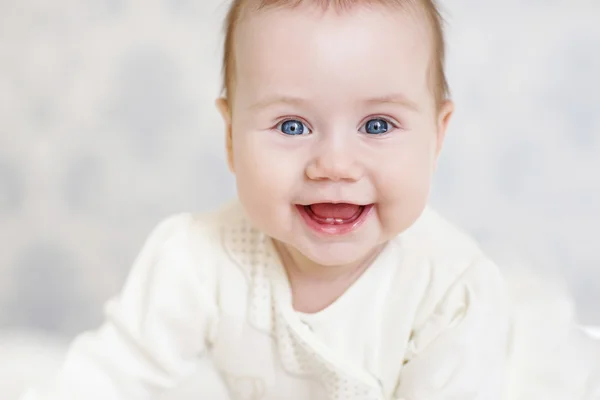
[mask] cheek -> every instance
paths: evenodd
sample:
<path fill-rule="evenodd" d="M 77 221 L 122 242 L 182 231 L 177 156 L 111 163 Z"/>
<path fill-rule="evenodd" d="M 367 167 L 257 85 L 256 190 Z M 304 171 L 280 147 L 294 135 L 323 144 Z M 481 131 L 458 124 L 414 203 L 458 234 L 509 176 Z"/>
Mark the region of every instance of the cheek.
<path fill-rule="evenodd" d="M 385 161 L 385 166 L 381 165 L 374 178 L 379 201 L 379 212 L 380 222 L 384 231 L 391 236 L 398 234 L 409 227 L 416 220 L 423 210 L 427 202 L 429 196 L 432 177 L 433 154 L 428 144 L 423 142 L 416 145 L 395 148 L 394 157 L 388 157 Z"/>
<path fill-rule="evenodd" d="M 297 181 L 297 172 L 294 165 L 286 154 L 270 143 L 267 136 L 269 132 L 244 132 L 233 135 L 233 154 L 236 184 L 239 198 L 247 211 L 255 221 L 262 219 L 270 219 L 269 215 L 273 213 L 274 209 L 284 207 L 288 208 L 294 193 L 294 186 Z"/>
<path fill-rule="evenodd" d="M 277 177 L 269 171 L 267 159 L 269 155 L 267 149 L 258 145 L 248 138 L 244 137 L 245 133 L 238 135 L 234 135 L 232 144 L 234 165 L 236 173 L 236 182 L 241 195 L 245 195 L 250 194 L 257 195 L 266 191 L 272 191 L 276 186 Z M 247 134 L 252 136 L 252 133 Z"/>
<path fill-rule="evenodd" d="M 379 190 L 381 195 L 378 209 L 380 224 L 385 235 L 389 237 L 395 236 L 410 227 L 416 220 L 422 212 L 426 205 L 429 197 L 430 179 L 429 174 L 403 171 L 394 177 L 389 178 L 384 186 L 380 186 Z"/>
<path fill-rule="evenodd" d="M 236 169 L 235 177 L 238 196 L 239 200 L 252 223 L 262 231 L 272 235 L 271 229 L 275 215 L 273 211 L 273 205 L 278 202 L 273 200 L 282 198 L 281 188 L 277 184 L 277 179 L 269 175 L 269 171 L 265 170 L 250 153 L 241 152 L 235 161 Z"/>
<path fill-rule="evenodd" d="M 236 173 L 241 177 L 253 177 L 255 181 L 259 181 L 264 185 L 269 185 L 287 190 L 304 176 L 304 147 L 286 138 L 281 137 L 276 132 L 267 131 L 234 131 L 232 139 L 233 156 Z"/>
<path fill-rule="evenodd" d="M 392 143 L 376 158 L 373 168 L 376 186 L 381 197 L 392 202 L 397 202 L 413 195 L 420 197 L 419 193 L 427 191 L 431 181 L 434 159 L 434 148 L 429 140 L 421 139 L 422 135 L 416 133 L 413 138 L 409 138 Z"/>
<path fill-rule="evenodd" d="M 383 209 L 395 213 L 410 212 L 414 209 L 419 207 L 426 202 L 429 194 L 431 182 L 431 176 L 429 163 L 423 163 L 420 165 L 416 162 L 412 163 L 408 162 L 396 162 L 396 168 L 390 168 L 384 173 L 380 175 L 376 183 L 377 187 L 379 201 Z"/>

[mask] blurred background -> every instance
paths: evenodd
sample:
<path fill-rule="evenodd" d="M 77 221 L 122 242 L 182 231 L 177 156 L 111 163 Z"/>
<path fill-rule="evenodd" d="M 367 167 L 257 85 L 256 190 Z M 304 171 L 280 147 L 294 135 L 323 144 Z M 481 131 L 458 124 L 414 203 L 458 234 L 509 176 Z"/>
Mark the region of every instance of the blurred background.
<path fill-rule="evenodd" d="M 224 163 L 223 129 L 213 103 L 220 90 L 221 23 L 228 3 L 220 0 L 0 0 L 0 398 L 12 400 L 20 388 L 56 365 L 66 344 L 77 332 L 98 326 L 102 318 L 102 303 L 117 293 L 147 234 L 161 219 L 175 212 L 207 210 L 234 196 L 234 182 Z M 550 276 L 560 276 L 574 294 L 582 323 L 600 326 L 600 252 L 597 244 L 600 221 L 600 4 L 598 0 L 493 1 L 442 0 L 449 50 L 447 72 L 457 106 L 436 180 L 431 204 L 477 238 L 500 263 L 525 265 Z"/>

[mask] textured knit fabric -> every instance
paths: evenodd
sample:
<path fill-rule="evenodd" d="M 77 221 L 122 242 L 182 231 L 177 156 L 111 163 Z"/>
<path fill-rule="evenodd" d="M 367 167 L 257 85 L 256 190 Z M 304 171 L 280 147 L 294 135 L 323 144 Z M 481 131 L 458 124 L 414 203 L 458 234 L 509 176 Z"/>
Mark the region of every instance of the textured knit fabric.
<path fill-rule="evenodd" d="M 510 355 L 522 342 L 511 340 L 514 330 L 509 293 L 498 270 L 473 241 L 428 208 L 411 228 L 389 242 L 374 263 L 340 298 L 321 312 L 309 315 L 296 312 L 292 307 L 290 284 L 271 240 L 251 225 L 237 202 L 214 213 L 202 215 L 182 214 L 168 218 L 154 229 L 138 256 L 121 294 L 106 305 L 106 322 L 96 331 L 83 334 L 74 341 L 59 375 L 25 394 L 23 400 L 136 400 L 157 398 L 163 390 L 174 387 L 193 373 L 199 359 L 209 359 L 216 373 L 206 377 L 207 381 L 218 379 L 227 389 L 230 400 L 385 400 L 530 400 L 545 397 L 521 397 L 547 381 L 531 381 L 510 372 L 527 371 L 533 379 L 537 363 L 529 364 Z M 579 378 L 565 389 L 569 399 L 592 399 L 592 368 L 578 370 Z"/>

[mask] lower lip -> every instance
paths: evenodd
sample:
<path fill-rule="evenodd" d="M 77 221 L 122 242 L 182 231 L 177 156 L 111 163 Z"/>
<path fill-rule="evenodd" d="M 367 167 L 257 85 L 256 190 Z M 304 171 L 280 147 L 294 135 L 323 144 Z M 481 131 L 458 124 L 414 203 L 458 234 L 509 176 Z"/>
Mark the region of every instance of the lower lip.
<path fill-rule="evenodd" d="M 316 220 L 303 205 L 297 205 L 296 208 L 307 226 L 318 233 L 327 235 L 336 236 L 345 235 L 355 231 L 363 225 L 369 216 L 374 205 L 372 204 L 364 206 L 358 217 L 347 223 L 333 224 L 322 223 Z"/>

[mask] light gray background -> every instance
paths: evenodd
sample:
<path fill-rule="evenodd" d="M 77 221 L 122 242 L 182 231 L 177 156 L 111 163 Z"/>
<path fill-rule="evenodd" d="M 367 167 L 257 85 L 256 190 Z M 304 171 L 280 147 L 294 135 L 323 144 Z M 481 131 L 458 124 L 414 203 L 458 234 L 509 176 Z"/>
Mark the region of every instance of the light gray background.
<path fill-rule="evenodd" d="M 210 209 L 234 195 L 233 179 L 224 165 L 222 125 L 212 104 L 219 91 L 221 21 L 226 8 L 218 0 L 0 0 L 0 330 L 17 329 L 68 338 L 81 330 L 96 326 L 101 320 L 102 302 L 117 292 L 144 239 L 154 225 L 170 213 Z M 517 260 L 547 273 L 561 273 L 575 293 L 581 317 L 586 324 L 600 324 L 600 255 L 597 232 L 600 221 L 600 0 L 491 1 L 457 0 L 443 2 L 448 22 L 448 75 L 458 108 L 450 130 L 431 202 L 448 217 L 478 238 L 499 260 Z"/>

